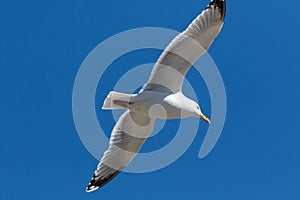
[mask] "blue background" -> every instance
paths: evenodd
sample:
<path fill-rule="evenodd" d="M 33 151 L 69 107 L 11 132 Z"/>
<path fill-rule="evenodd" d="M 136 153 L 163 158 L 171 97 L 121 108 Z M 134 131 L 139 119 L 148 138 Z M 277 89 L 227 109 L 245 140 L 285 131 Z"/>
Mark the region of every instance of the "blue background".
<path fill-rule="evenodd" d="M 200 121 L 201 130 L 191 147 L 178 161 L 166 168 L 155 172 L 144 174 L 132 174 L 122 173 L 107 185 L 96 192 L 89 194 L 84 191 L 98 162 L 86 151 L 77 134 L 72 117 L 72 89 L 76 74 L 83 60 L 94 47 L 109 37 L 127 29 L 149 26 L 163 27 L 182 31 L 209 2 L 202 0 L 163 0 L 141 1 L 136 0 L 86 1 L 66 0 L 62 1 L 38 0 L 19 1 L 13 0 L 1 0 L 0 5 L 0 89 L 1 93 L 0 130 L 0 199 L 171 199 L 296 199 L 300 197 L 300 127 L 299 123 L 300 107 L 299 78 L 300 68 L 299 49 L 300 43 L 299 1 L 233 1 L 228 0 L 226 22 L 221 33 L 209 51 L 217 64 L 224 80 L 227 92 L 228 108 L 226 123 L 220 140 L 210 155 L 202 160 L 198 160 L 198 153 L 207 125 Z M 128 65 L 121 66 L 128 70 L 132 67 L 131 60 L 138 59 L 137 64 L 154 62 L 160 51 L 150 51 L 144 54 L 140 52 L 117 61 Z M 204 111 L 209 112 L 209 97 L 203 83 L 198 83 L 204 87 L 196 92 L 205 94 L 201 102 Z M 200 77 L 189 74 L 192 83 L 202 82 Z M 113 77 L 107 84 L 107 91 L 113 87 L 113 81 L 119 77 Z M 113 124 L 108 117 L 106 130 L 110 130 Z M 166 131 L 159 134 L 168 137 L 173 138 Z M 101 91 L 97 91 L 97 103 L 101 100 L 100 96 Z"/>

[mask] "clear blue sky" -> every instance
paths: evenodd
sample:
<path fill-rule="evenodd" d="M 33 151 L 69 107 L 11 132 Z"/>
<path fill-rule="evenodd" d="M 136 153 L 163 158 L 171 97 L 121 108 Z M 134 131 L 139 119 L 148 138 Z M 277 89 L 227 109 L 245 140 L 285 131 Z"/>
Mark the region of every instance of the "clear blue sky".
<path fill-rule="evenodd" d="M 136 0 L 84 1 L 70 0 L 54 1 L 50 0 L 32 1 L 1 0 L 0 5 L 0 89 L 1 93 L 0 130 L 0 199 L 16 200 L 23 199 L 154 199 L 245 199 L 283 199 L 298 199 L 300 195 L 300 99 L 299 84 L 300 65 L 299 52 L 300 40 L 299 1 L 236 1 L 228 0 L 226 20 L 223 30 L 209 51 L 218 65 L 226 86 L 228 105 L 227 119 L 222 135 L 217 145 L 210 155 L 203 160 L 198 160 L 198 153 L 207 125 L 203 122 L 199 122 L 203 129 L 187 152 L 176 162 L 167 168 L 147 174 L 132 174 L 122 173 L 107 185 L 95 193 L 87 194 L 84 190 L 98 162 L 86 151 L 77 134 L 72 117 L 72 89 L 76 74 L 83 60 L 94 47 L 112 35 L 128 29 L 149 26 L 163 27 L 182 31 L 201 10 L 208 4 L 208 0 L 163 0 L 141 1 Z M 138 64 L 154 62 L 160 52 L 153 52 L 150 57 L 138 51 L 137 54 L 122 59 L 119 64 L 130 63 L 120 66 L 130 70 L 131 59 L 138 58 Z M 201 78 L 190 76 L 192 84 L 203 84 Z M 112 123 L 109 117 L 104 123 L 111 129 Z M 171 137 L 166 130 L 161 137 Z M 101 91 L 97 91 L 97 101 L 100 100 Z M 207 92 L 204 86 L 198 93 Z M 111 89 L 108 83 L 105 93 Z"/>

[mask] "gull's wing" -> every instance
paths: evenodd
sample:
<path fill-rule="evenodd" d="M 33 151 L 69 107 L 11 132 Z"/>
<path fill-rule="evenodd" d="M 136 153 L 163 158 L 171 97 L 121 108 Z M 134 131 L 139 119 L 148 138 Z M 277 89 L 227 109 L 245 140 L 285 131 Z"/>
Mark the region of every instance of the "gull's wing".
<path fill-rule="evenodd" d="M 100 161 L 92 179 L 86 189 L 87 193 L 93 191 L 101 187 L 107 183 L 120 173 L 123 168 L 128 165 L 138 152 L 146 139 L 151 133 L 153 129 L 154 124 L 154 120 L 151 120 L 148 116 L 129 111 L 126 111 L 120 118 L 114 128 L 111 135 L 109 147 L 104 154 Z"/>
<path fill-rule="evenodd" d="M 164 51 L 156 63 L 148 81 L 143 88 L 143 90 L 168 91 L 175 93 L 181 90 L 185 75 L 193 63 L 206 52 L 220 31 L 223 25 L 226 9 L 226 5 L 225 0 L 212 0 L 206 8 L 189 26 L 185 31 L 177 36 L 168 46 Z"/>

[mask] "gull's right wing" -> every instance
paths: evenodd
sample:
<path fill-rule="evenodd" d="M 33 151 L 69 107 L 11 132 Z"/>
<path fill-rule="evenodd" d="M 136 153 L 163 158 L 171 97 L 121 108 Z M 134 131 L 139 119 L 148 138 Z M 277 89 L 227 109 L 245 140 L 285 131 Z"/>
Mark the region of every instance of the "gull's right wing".
<path fill-rule="evenodd" d="M 206 8 L 189 26 L 185 31 L 177 36 L 168 46 L 164 51 L 156 63 L 153 69 L 147 84 L 144 85 L 143 90 L 167 91 L 175 93 L 181 90 L 184 79 L 187 72 L 193 63 L 203 55 L 208 49 L 220 31 L 223 25 L 226 9 L 226 5 L 225 0 L 212 0 Z"/>

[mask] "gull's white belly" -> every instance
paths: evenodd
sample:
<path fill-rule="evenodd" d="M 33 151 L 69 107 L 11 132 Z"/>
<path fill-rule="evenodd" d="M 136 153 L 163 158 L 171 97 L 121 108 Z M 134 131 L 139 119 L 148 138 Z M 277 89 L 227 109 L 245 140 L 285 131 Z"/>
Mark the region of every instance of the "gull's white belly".
<path fill-rule="evenodd" d="M 136 96 L 136 101 L 137 102 L 132 105 L 132 110 L 135 111 L 144 113 L 152 117 L 162 119 L 166 119 L 185 118 L 184 112 L 185 111 L 181 109 L 183 104 L 182 100 L 186 97 L 181 94 L 175 94 L 165 93 L 153 91 L 144 91 Z"/>

